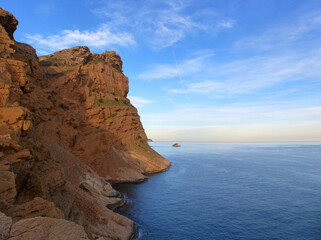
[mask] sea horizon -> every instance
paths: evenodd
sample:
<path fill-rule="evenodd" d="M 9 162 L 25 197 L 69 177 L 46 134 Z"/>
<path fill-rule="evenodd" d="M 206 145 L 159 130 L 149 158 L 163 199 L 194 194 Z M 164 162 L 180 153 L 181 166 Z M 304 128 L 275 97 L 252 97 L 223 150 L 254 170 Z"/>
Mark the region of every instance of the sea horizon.
<path fill-rule="evenodd" d="M 148 1 L 144 0 L 32 1 L 11 0 L 2 2 L 0 11 L 0 239 L 53 240 L 57 239 L 80 240 L 112 239 L 126 240 L 321 240 L 321 0 L 233 0 L 227 1 L 199 0 L 182 0 Z"/>
<path fill-rule="evenodd" d="M 317 240 L 321 234 L 321 210 L 319 206 L 321 199 L 321 192 L 319 188 L 321 181 L 319 173 L 321 169 L 321 142 L 305 143 L 221 143 L 188 142 L 180 148 L 172 147 L 171 142 L 151 142 L 151 147 L 171 161 L 172 165 L 168 171 L 163 173 L 150 175 L 148 181 L 141 183 L 127 183 L 115 184 L 114 187 L 123 194 L 127 204 L 116 211 L 135 221 L 137 228 L 135 240 L 156 239 L 245 239 L 300 239 Z"/>

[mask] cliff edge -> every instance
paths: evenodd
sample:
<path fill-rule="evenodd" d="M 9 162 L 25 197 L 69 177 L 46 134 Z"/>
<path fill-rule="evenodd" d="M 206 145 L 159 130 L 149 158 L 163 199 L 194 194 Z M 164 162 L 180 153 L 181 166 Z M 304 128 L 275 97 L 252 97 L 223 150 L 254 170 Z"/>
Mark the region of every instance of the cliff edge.
<path fill-rule="evenodd" d="M 106 206 L 122 202 L 119 193 L 112 188 L 110 182 L 129 182 L 142 181 L 147 178 L 146 174 L 164 171 L 169 168 L 170 162 L 150 148 L 136 108 L 127 100 L 128 86 L 128 79 L 122 72 L 122 61 L 119 55 L 112 51 L 96 54 L 91 53 L 88 47 L 75 47 L 38 58 L 35 51 L 31 46 L 15 41 L 13 35 L 18 23 L 14 16 L 0 8 L 0 224 L 0 236 L 4 239 L 42 239 L 46 236 L 50 239 L 57 239 L 57 233 L 70 239 L 129 239 L 134 231 L 134 222 L 110 210 Z"/>

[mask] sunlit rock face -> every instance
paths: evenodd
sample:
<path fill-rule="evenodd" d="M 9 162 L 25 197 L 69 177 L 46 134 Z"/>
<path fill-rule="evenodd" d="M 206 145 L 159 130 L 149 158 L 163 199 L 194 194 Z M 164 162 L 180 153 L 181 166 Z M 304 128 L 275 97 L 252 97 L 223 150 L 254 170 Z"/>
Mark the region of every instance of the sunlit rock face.
<path fill-rule="evenodd" d="M 18 23 L 14 16 L 0 8 L 0 209 L 3 213 L 0 217 L 11 227 L 3 230 L 8 239 L 14 239 L 21 232 L 32 234 L 26 227 L 31 226 L 39 227 L 43 234 L 49 234 L 56 231 L 57 226 L 66 226 L 65 231 L 71 239 L 93 239 L 101 237 L 105 239 L 128 239 L 134 233 L 134 222 L 106 208 L 107 205 L 116 205 L 123 201 L 108 182 L 142 181 L 147 178 L 145 174 L 163 171 L 170 166 L 169 162 L 149 147 L 145 133 L 136 109 L 127 98 L 128 89 L 128 79 L 122 72 L 122 61 L 119 55 L 112 51 L 96 54 L 91 53 L 88 47 L 76 47 L 38 58 L 35 51 L 31 46 L 15 41 L 13 35 Z"/>

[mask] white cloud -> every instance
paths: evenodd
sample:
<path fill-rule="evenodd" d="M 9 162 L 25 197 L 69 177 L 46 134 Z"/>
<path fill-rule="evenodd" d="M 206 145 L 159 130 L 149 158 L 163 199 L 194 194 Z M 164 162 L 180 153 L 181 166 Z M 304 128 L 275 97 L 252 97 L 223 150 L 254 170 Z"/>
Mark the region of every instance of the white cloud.
<path fill-rule="evenodd" d="M 118 1 L 106 0 L 103 5 L 93 11 L 96 15 L 108 21 L 111 25 L 116 27 L 119 29 L 130 29 L 137 39 L 147 43 L 151 47 L 156 50 L 171 46 L 198 31 L 206 31 L 211 32 L 214 28 L 216 32 L 221 23 L 219 17 L 217 15 L 213 15 L 213 11 L 203 11 L 202 14 L 196 14 L 201 11 L 192 11 L 186 10 L 192 6 L 191 1 Z M 232 21 L 223 23 L 227 27 L 232 26 Z"/>
<path fill-rule="evenodd" d="M 53 3 L 53 2 L 52 2 L 47 1 L 43 2 L 39 4 L 35 7 L 35 12 L 38 14 L 48 15 L 53 13 L 56 8 L 56 7 Z"/>
<path fill-rule="evenodd" d="M 133 96 L 128 96 L 128 97 L 130 100 L 132 105 L 133 105 L 137 108 L 142 108 L 147 104 L 153 103 L 153 101 L 148 100 L 141 97 Z"/>
<path fill-rule="evenodd" d="M 168 112 L 156 114 L 142 114 L 141 116 L 147 135 L 157 141 L 222 141 L 305 141 L 321 141 L 321 106 L 296 108 L 296 102 L 290 103 L 275 102 L 272 106 L 265 103 L 259 103 L 254 106 L 247 106 L 207 107 L 201 107 L 180 106 L 178 109 Z"/>
<path fill-rule="evenodd" d="M 321 11 L 316 11 L 311 13 L 306 14 L 293 21 L 271 27 L 267 30 L 260 34 L 243 38 L 235 43 L 235 47 L 238 49 L 244 49 L 246 50 L 251 49 L 267 51 L 274 50 L 278 50 L 282 51 L 296 45 L 300 48 L 304 48 L 306 47 L 310 48 L 313 43 L 319 45 L 320 37 L 316 37 L 315 32 L 321 32 L 320 24 L 321 25 Z M 305 41 L 310 40 L 309 44 L 305 45 L 299 40 L 304 39 Z"/>
<path fill-rule="evenodd" d="M 279 102 L 273 104 L 264 102 L 262 102 L 255 105 L 232 106 L 218 107 L 188 106 L 180 106 L 175 110 L 163 113 L 146 114 L 142 114 L 143 122 L 147 124 L 179 125 L 191 126 L 196 125 L 200 126 L 203 125 L 217 125 L 228 126 L 238 124 L 258 124 L 291 123 L 300 123 L 306 121 L 321 120 L 321 106 L 307 107 L 296 107 L 295 104 Z"/>
<path fill-rule="evenodd" d="M 38 56 L 42 56 L 51 54 L 52 53 L 42 50 L 38 50 L 36 51 Z"/>
<path fill-rule="evenodd" d="M 44 48 L 52 50 L 58 50 L 70 47 L 77 45 L 86 45 L 90 47 L 105 47 L 113 45 L 127 46 L 132 45 L 136 43 L 133 36 L 129 33 L 125 32 L 112 32 L 110 26 L 105 24 L 94 31 L 67 30 L 62 31 L 60 34 L 45 36 L 38 34 L 33 35 L 27 34 L 26 37 L 29 44 L 33 44 L 39 49 Z"/>
<path fill-rule="evenodd" d="M 223 22 L 219 25 L 225 28 L 232 28 L 234 24 L 234 22 L 230 21 L 227 21 Z"/>
<path fill-rule="evenodd" d="M 139 78 L 146 80 L 150 80 L 163 79 L 189 75 L 196 72 L 201 71 L 203 66 L 205 65 L 205 61 L 212 56 L 214 55 L 212 54 L 206 54 L 208 55 L 204 55 L 189 59 L 177 64 L 177 66 L 175 62 L 171 65 L 167 64 L 163 65 L 159 65 L 145 72 L 138 75 Z"/>
<path fill-rule="evenodd" d="M 320 84 L 321 72 L 320 50 L 311 50 L 313 51 L 292 53 L 276 56 L 253 57 L 247 59 L 234 61 L 227 63 L 220 63 L 212 62 L 205 66 L 201 64 L 197 74 L 191 75 L 189 79 L 189 83 L 185 83 L 185 89 L 172 89 L 169 91 L 176 93 L 183 93 L 210 94 L 218 97 L 222 96 L 227 97 L 237 94 L 252 94 L 261 89 L 265 89 L 280 84 L 293 81 L 298 81 L 302 80 L 306 83 L 315 84 Z"/>
<path fill-rule="evenodd" d="M 174 126 L 152 125 L 144 125 L 147 135 L 155 141 L 204 141 L 227 142 L 279 142 L 286 141 L 290 142 L 297 141 L 321 141 L 321 120 L 317 121 L 314 121 L 302 123 L 296 123 L 286 124 L 282 123 L 270 124 L 248 124 L 228 126 L 217 126 L 213 125 L 207 126 Z"/>

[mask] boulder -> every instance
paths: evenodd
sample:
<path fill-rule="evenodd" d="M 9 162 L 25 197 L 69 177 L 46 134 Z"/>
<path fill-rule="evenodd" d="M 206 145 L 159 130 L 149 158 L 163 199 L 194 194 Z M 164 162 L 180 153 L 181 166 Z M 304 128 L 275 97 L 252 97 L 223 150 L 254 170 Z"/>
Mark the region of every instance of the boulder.
<path fill-rule="evenodd" d="M 88 238 L 82 226 L 76 224 L 72 222 L 61 219 L 57 219 L 45 217 L 37 217 L 33 218 L 21 220 L 13 224 L 11 228 L 9 240 L 44 240 L 42 239 L 51 240 L 87 240 Z"/>

